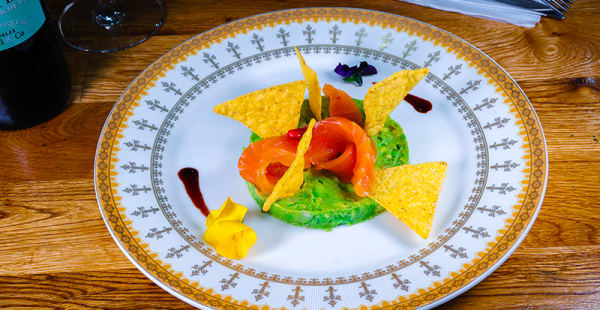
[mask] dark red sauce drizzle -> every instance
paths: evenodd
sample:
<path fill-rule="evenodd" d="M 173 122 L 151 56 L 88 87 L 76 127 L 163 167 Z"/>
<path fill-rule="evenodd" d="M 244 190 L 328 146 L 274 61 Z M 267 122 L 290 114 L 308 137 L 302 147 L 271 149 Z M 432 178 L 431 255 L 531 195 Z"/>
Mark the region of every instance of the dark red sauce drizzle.
<path fill-rule="evenodd" d="M 192 201 L 195 206 L 201 211 L 204 216 L 208 216 L 210 212 L 203 198 L 199 183 L 199 175 L 197 169 L 187 167 L 189 168 L 184 168 L 179 171 L 178 175 L 183 184 L 188 195 Z"/>
<path fill-rule="evenodd" d="M 426 113 L 432 110 L 432 103 L 429 101 L 420 97 L 411 94 L 407 94 L 404 100 L 411 104 L 416 111 L 422 113 Z"/>

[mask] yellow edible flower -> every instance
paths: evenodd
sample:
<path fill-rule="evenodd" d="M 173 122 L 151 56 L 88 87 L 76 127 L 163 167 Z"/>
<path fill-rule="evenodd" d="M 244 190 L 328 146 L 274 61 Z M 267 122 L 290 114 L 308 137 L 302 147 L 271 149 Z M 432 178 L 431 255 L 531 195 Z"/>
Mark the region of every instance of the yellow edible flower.
<path fill-rule="evenodd" d="M 240 222 L 234 221 L 220 221 L 208 227 L 204 234 L 204 240 L 216 250 L 222 256 L 232 259 L 241 259 L 245 257 L 249 249 L 257 240 L 256 234 L 253 229 Z"/>
<path fill-rule="evenodd" d="M 206 225 L 207 227 L 211 226 L 214 222 L 228 220 L 242 222 L 245 215 L 248 209 L 245 206 L 235 203 L 229 196 L 226 201 L 222 205 L 220 209 L 216 210 L 211 210 L 209 215 L 206 220 Z"/>
<path fill-rule="evenodd" d="M 240 259 L 246 257 L 248 250 L 257 242 L 257 236 L 253 229 L 242 223 L 242 221 L 247 211 L 245 206 L 235 203 L 228 197 L 219 210 L 212 210 L 207 218 L 206 222 L 207 228 L 203 236 L 204 241 L 215 249 L 222 256 L 232 259 Z"/>

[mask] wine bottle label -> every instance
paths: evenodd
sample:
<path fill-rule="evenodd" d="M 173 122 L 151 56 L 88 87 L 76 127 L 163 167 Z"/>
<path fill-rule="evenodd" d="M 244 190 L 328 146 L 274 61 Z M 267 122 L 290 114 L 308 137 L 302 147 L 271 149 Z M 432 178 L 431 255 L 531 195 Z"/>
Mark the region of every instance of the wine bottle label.
<path fill-rule="evenodd" d="M 33 35 L 41 28 L 45 21 L 45 15 L 43 9 L 39 0 L 0 0 L 0 51 L 8 49 L 17 45 L 28 39 Z"/>

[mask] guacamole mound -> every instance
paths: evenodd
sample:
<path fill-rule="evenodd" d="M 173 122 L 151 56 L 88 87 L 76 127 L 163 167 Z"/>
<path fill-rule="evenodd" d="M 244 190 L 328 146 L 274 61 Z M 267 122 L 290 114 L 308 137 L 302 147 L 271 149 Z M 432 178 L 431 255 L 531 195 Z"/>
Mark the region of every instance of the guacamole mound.
<path fill-rule="evenodd" d="M 277 200 L 271 207 L 269 213 L 276 218 L 294 225 L 317 229 L 329 229 L 343 224 L 350 225 L 367 220 L 384 211 L 383 207 L 379 206 L 374 200 L 364 197 L 359 197 L 355 194 L 351 183 L 341 183 L 334 174 L 324 170 L 309 169 L 304 172 L 304 184 L 294 196 Z M 402 165 L 408 163 L 408 147 L 406 138 L 400 125 L 388 117 L 382 131 L 373 138 L 377 147 L 377 156 L 375 166 L 378 169 Z M 313 116 L 308 105 L 308 100 L 305 100 L 301 112 L 299 127 L 305 126 Z M 250 193 L 259 206 L 263 205 L 267 197 L 261 195 L 253 184 L 247 182 Z M 323 97 L 323 105 L 322 114 L 324 119 L 329 116 L 328 109 L 329 104 L 328 97 Z M 364 115 L 362 100 L 353 99 L 356 104 Z M 262 139 L 253 133 L 250 139 L 251 143 Z"/>

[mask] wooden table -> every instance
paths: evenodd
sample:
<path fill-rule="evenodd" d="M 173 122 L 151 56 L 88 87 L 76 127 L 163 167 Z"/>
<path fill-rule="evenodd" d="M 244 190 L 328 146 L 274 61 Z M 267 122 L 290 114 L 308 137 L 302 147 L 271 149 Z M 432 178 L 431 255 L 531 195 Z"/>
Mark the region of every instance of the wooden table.
<path fill-rule="evenodd" d="M 121 252 L 110 236 L 101 217 L 95 197 L 93 179 L 94 155 L 99 134 L 110 109 L 125 88 L 146 66 L 176 45 L 199 33 L 226 22 L 263 12 L 294 7 L 317 6 L 342 6 L 368 8 L 408 16 L 445 29 L 472 43 L 493 58 L 514 77 L 529 97 L 539 115 L 546 135 L 550 161 L 548 188 L 541 211 L 529 234 L 513 255 L 489 277 L 469 291 L 444 306 L 450 308 L 502 309 L 513 308 L 600 308 L 600 160 L 600 21 L 600 3 L 594 0 L 577 0 L 564 22 L 544 18 L 535 28 L 529 29 L 416 6 L 392 0 L 370 1 L 324 1 L 314 0 L 292 3 L 281 1 L 203 1 L 181 0 L 168 2 L 168 20 L 158 35 L 138 46 L 122 52 L 106 55 L 85 54 L 65 48 L 73 78 L 73 88 L 70 107 L 61 115 L 49 122 L 28 130 L 0 133 L 0 307 L 190 308 L 187 304 L 168 294 L 142 275 Z M 66 4 L 65 0 L 48 0 L 54 18 Z"/>

